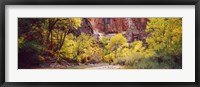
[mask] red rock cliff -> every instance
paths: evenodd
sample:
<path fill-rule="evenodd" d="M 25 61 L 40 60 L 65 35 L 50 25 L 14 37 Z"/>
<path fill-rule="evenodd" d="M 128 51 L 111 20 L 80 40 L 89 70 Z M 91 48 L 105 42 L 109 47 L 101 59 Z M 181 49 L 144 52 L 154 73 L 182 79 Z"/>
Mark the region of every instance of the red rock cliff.
<path fill-rule="evenodd" d="M 94 30 L 99 31 L 97 32 L 112 33 L 117 33 L 125 31 L 132 26 L 134 26 L 139 30 L 144 30 L 146 28 L 147 20 L 148 22 L 147 18 L 87 18 L 90 22 Z"/>

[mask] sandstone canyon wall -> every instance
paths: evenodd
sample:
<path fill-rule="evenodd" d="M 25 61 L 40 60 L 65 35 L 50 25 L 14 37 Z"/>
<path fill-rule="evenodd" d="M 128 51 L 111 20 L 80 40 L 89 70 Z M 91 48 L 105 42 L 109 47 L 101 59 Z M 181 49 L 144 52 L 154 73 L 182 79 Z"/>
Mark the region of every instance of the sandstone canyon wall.
<path fill-rule="evenodd" d="M 147 22 L 148 22 L 147 18 L 87 18 L 90 22 L 94 29 L 95 30 L 100 32 L 109 33 L 120 33 L 124 31 L 126 31 L 130 28 L 135 26 L 138 30 L 144 30 L 146 27 Z"/>
<path fill-rule="evenodd" d="M 127 38 L 128 42 L 131 42 L 135 40 L 136 39 L 141 40 L 145 40 L 145 38 L 144 38 L 146 35 L 145 31 L 148 20 L 147 18 L 83 18 L 83 21 L 82 26 L 80 30 L 83 32 L 87 33 L 92 34 L 98 38 L 101 38 L 103 36 L 109 37 L 113 36 L 118 33 L 123 33 L 123 35 Z"/>

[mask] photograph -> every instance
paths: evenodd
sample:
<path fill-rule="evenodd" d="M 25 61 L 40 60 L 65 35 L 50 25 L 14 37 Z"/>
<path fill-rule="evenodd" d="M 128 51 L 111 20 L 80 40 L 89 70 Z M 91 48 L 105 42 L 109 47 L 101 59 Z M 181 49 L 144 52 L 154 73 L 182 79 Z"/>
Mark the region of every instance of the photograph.
<path fill-rule="evenodd" d="M 20 18 L 19 16 L 18 21 L 18 38 L 17 36 L 18 44 L 18 69 L 87 69 L 91 70 L 102 69 L 168 69 L 182 69 L 182 17 L 116 17 L 56 17 Z"/>

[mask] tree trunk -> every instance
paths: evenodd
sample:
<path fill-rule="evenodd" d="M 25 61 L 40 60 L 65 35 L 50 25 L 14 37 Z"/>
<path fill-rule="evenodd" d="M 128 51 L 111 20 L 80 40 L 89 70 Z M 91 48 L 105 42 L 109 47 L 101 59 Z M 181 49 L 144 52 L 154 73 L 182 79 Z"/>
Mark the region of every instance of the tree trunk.
<path fill-rule="evenodd" d="M 115 50 L 115 58 L 117 58 L 117 54 L 116 56 L 117 53 L 117 50 Z"/>
<path fill-rule="evenodd" d="M 46 44 L 49 45 L 50 40 L 49 42 L 50 33 L 51 35 L 51 39 L 50 48 L 52 51 L 52 31 L 54 27 L 54 26 L 59 20 L 58 19 L 54 21 L 52 20 L 51 19 L 50 17 L 48 20 L 49 23 L 48 28 L 48 33 L 46 41 Z"/>
<path fill-rule="evenodd" d="M 53 35 L 51 31 L 51 39 L 50 48 L 52 51 L 53 47 L 53 42 L 52 39 L 53 41 L 52 37 Z"/>
<path fill-rule="evenodd" d="M 57 42 L 57 46 L 55 50 L 56 52 L 58 50 L 59 46 L 59 37 L 58 39 L 59 33 L 59 28 L 58 31 L 55 33 L 57 34 L 56 37 Z"/>
<path fill-rule="evenodd" d="M 50 19 L 48 19 L 49 23 L 48 28 L 48 33 L 46 41 L 47 45 L 49 44 L 49 39 L 51 31 L 50 27 L 51 23 Z"/>
<path fill-rule="evenodd" d="M 64 35 L 64 36 L 60 45 L 60 49 L 59 50 L 61 49 L 64 43 L 67 33 L 66 31 Z"/>
<path fill-rule="evenodd" d="M 51 32 L 52 31 L 49 31 L 47 37 L 46 41 L 46 45 L 49 46 L 49 39 Z M 49 48 L 49 47 L 48 46 L 48 48 Z"/>

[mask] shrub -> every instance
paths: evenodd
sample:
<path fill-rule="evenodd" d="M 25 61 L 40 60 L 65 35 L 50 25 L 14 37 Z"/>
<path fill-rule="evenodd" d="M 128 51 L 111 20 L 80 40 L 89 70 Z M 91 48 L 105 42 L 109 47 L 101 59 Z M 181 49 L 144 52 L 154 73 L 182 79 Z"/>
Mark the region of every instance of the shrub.
<path fill-rule="evenodd" d="M 172 58 L 168 56 L 164 56 L 160 58 L 154 58 L 156 57 L 152 58 L 140 58 L 136 59 L 132 57 L 126 58 L 127 59 L 126 62 L 126 66 L 127 68 L 142 69 L 177 69 L 181 68 L 181 65 L 174 62 L 173 58 Z"/>
<path fill-rule="evenodd" d="M 112 63 L 115 57 L 115 54 L 113 53 L 111 53 L 107 55 L 104 57 L 104 60 L 110 64 Z"/>
<path fill-rule="evenodd" d="M 182 68 L 182 64 L 176 63 L 173 57 L 171 56 L 162 56 L 164 57 L 160 58 L 161 62 L 160 63 L 160 68 L 167 69 L 173 69 L 178 68 Z"/>
<path fill-rule="evenodd" d="M 135 65 L 135 68 L 140 69 L 158 69 L 159 68 L 159 64 L 156 60 L 150 59 L 143 59 L 139 60 Z"/>
<path fill-rule="evenodd" d="M 119 64 L 123 65 L 125 64 L 127 66 L 135 66 L 135 65 L 140 59 L 153 57 L 154 55 L 154 51 L 149 49 L 145 49 L 144 45 L 143 47 L 143 42 L 141 41 L 135 41 L 131 43 L 129 48 L 128 50 L 127 45 L 123 46 L 118 48 L 116 52 L 116 56 L 117 58 L 112 59 L 114 60 L 114 64 Z"/>
<path fill-rule="evenodd" d="M 126 60 L 125 57 L 118 57 L 120 58 L 116 58 L 113 63 L 114 64 L 125 65 Z"/>

